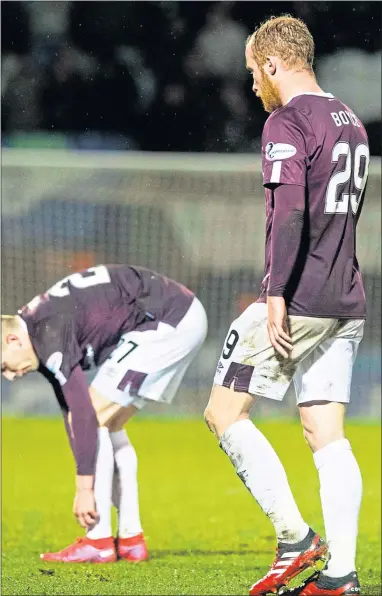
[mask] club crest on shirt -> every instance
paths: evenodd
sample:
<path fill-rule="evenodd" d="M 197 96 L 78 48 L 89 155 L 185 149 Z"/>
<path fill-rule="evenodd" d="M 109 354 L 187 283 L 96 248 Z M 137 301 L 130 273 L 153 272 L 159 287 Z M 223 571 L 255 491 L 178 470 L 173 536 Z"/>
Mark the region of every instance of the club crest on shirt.
<path fill-rule="evenodd" d="M 292 145 L 285 143 L 277 143 L 269 142 L 265 148 L 265 156 L 268 161 L 273 161 L 286 159 L 293 156 L 297 153 L 297 149 Z"/>

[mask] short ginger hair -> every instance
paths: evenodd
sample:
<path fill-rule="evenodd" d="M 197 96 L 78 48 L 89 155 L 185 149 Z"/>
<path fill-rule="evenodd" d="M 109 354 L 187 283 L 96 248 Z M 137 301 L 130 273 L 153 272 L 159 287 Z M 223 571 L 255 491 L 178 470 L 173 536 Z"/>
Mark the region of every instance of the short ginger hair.
<path fill-rule="evenodd" d="M 247 38 L 246 45 L 250 45 L 255 62 L 260 67 L 264 65 L 268 56 L 278 56 L 288 68 L 292 68 L 313 70 L 314 52 L 314 40 L 306 24 L 300 19 L 287 14 L 277 17 L 272 17 L 264 22 Z"/>

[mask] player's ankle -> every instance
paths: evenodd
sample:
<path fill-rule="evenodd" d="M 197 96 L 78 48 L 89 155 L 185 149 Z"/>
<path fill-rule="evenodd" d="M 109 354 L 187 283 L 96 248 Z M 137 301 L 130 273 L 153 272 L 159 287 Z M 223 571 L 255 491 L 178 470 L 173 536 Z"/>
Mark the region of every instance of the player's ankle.
<path fill-rule="evenodd" d="M 355 566 L 351 563 L 347 564 L 343 562 L 333 564 L 330 559 L 329 562 L 325 569 L 321 573 L 324 577 L 331 578 L 340 578 L 347 577 L 350 573 L 356 573 Z"/>
<path fill-rule="evenodd" d="M 288 532 L 287 537 L 285 532 L 277 537 L 279 547 L 298 546 L 304 546 L 306 542 L 309 546 L 312 540 L 316 533 L 304 522 L 300 527 L 295 529 L 294 531 Z"/>
<path fill-rule="evenodd" d="M 142 531 L 136 534 L 124 535 L 123 536 L 119 535 L 118 538 L 118 542 L 121 543 L 126 544 L 130 544 L 132 545 L 136 543 L 141 542 L 144 538 L 143 532 Z"/>
<path fill-rule="evenodd" d="M 86 536 L 86 541 L 97 548 L 109 548 L 114 545 L 114 540 L 113 536 L 104 537 L 100 538 L 92 538 L 88 536 Z"/>

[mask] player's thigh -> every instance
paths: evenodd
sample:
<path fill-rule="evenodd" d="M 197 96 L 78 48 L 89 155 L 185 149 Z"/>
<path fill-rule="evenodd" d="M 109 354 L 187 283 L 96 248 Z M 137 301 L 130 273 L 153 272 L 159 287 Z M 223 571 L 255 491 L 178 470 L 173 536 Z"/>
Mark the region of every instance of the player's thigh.
<path fill-rule="evenodd" d="M 298 366 L 294 379 L 297 401 L 299 408 L 301 421 L 304 429 L 304 434 L 311 448 L 315 451 L 334 441 L 344 438 L 344 419 L 346 411 L 346 407 L 350 400 L 352 373 L 359 345 L 363 337 L 364 322 L 360 320 L 351 320 L 339 323 L 336 333 L 324 341 Z"/>
<path fill-rule="evenodd" d="M 364 320 L 345 320 L 337 325 L 336 331 L 317 346 L 298 366 L 293 379 L 295 388 L 298 405 L 313 401 L 348 403 L 350 399 L 350 395 L 353 367 L 361 340 L 363 336 Z"/>
<path fill-rule="evenodd" d="M 195 298 L 187 313 L 176 327 L 160 321 L 155 325 L 141 326 L 137 329 L 122 336 L 120 342 L 100 368 L 93 381 L 92 386 L 94 390 L 116 404 L 126 408 L 131 405 L 140 408 L 150 401 L 171 402 L 188 367 L 194 358 L 205 338 L 207 330 L 207 322 L 205 312 L 200 302 Z"/>
<path fill-rule="evenodd" d="M 226 429 L 234 423 L 240 420 L 247 418 L 254 403 L 254 397 L 245 392 L 238 392 L 226 387 L 217 385 L 213 385 L 209 401 L 204 413 L 205 421 L 212 432 L 219 438 L 223 435 Z"/>
<path fill-rule="evenodd" d="M 233 387 L 234 391 L 246 392 L 254 396 L 264 397 L 280 401 L 282 400 L 291 382 L 298 365 L 317 345 L 335 329 L 338 322 L 334 319 L 328 319 L 308 317 L 290 317 L 290 331 L 293 345 L 293 349 L 288 359 L 283 358 L 274 349 L 270 341 L 267 328 L 267 309 L 266 304 L 254 303 L 247 308 L 232 324 L 227 335 L 214 378 L 214 384 L 229 388 Z"/>
<path fill-rule="evenodd" d="M 140 408 L 136 406 L 133 401 L 130 405 L 125 407 L 118 403 L 112 401 L 98 391 L 92 386 L 90 386 L 89 391 L 92 403 L 97 416 L 99 426 L 104 426 L 108 428 L 110 432 L 116 432 L 122 429 L 123 427 Z"/>

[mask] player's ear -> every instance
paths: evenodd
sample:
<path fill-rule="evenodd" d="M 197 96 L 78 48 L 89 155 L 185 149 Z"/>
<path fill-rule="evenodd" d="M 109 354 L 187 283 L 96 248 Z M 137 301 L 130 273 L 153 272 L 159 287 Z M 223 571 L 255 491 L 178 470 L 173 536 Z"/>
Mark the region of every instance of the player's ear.
<path fill-rule="evenodd" d="M 6 344 L 9 345 L 11 344 L 15 346 L 21 346 L 22 342 L 21 343 L 21 338 L 16 334 L 12 333 L 8 333 L 6 336 L 5 341 L 6 339 Z"/>
<path fill-rule="evenodd" d="M 277 70 L 277 57 L 272 56 L 268 56 L 266 60 L 264 67 L 265 72 L 270 76 L 276 75 L 275 74 Z"/>

